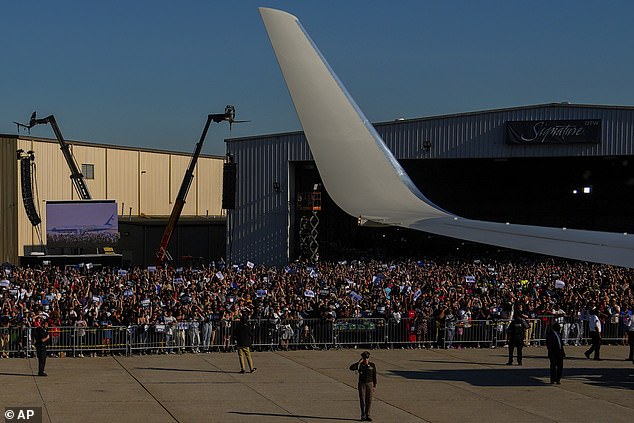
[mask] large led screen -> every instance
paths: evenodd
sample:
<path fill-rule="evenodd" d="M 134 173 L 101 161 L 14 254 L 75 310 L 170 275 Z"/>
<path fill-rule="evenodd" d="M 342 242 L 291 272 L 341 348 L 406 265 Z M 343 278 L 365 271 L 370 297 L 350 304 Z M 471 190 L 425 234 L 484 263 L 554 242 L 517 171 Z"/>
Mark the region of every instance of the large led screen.
<path fill-rule="evenodd" d="M 94 249 L 106 246 L 115 246 L 119 240 L 117 206 L 114 200 L 86 200 L 82 201 L 46 201 L 46 224 L 47 246 L 53 248 L 71 248 Z"/>

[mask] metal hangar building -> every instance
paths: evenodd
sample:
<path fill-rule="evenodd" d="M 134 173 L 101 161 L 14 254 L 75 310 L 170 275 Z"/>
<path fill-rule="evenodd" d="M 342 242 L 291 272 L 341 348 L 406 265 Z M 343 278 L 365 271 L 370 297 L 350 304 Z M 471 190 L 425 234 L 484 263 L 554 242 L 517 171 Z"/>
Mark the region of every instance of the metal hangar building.
<path fill-rule="evenodd" d="M 120 239 L 117 245 L 113 245 L 114 252 L 121 255 L 124 264 L 147 265 L 152 264 L 181 182 L 191 157 L 190 153 L 135 148 L 75 141 L 68 141 L 69 147 L 84 177 L 86 185 L 95 200 L 116 200 Z M 69 169 L 57 140 L 18 135 L 0 135 L 0 174 L 1 178 L 0 205 L 0 261 L 17 264 L 47 249 L 47 255 L 67 256 L 73 262 L 73 252 L 55 251 L 47 247 L 46 229 L 38 233 L 38 229 L 30 221 L 24 199 L 32 199 L 30 213 L 40 215 L 42 228 L 46 228 L 47 220 L 45 211 L 47 202 L 80 199 L 71 182 Z M 171 239 L 168 250 L 178 262 L 199 259 L 205 263 L 223 257 L 225 252 L 225 211 L 221 209 L 223 156 L 202 155 L 198 162 L 181 218 Z M 19 150 L 30 155 L 31 159 L 26 178 L 21 172 L 21 163 L 16 154 Z M 104 256 L 103 251 L 81 251 L 87 253 Z"/>
<path fill-rule="evenodd" d="M 630 233 L 634 232 L 634 107 L 554 103 L 376 123 L 377 131 L 419 189 L 432 201 L 445 210 L 467 218 L 535 225 Z M 315 258 L 315 249 L 321 259 L 338 259 L 365 252 L 395 255 L 421 254 L 444 247 L 454 248 L 465 243 L 400 228 L 370 228 L 359 225 L 356 218 L 345 214 L 332 202 L 323 187 L 303 132 L 227 139 L 227 158 L 235 163 L 235 181 L 226 181 L 236 206 L 227 213 L 227 256 L 230 263 L 249 261 L 271 265 L 282 265 L 294 260 Z"/>

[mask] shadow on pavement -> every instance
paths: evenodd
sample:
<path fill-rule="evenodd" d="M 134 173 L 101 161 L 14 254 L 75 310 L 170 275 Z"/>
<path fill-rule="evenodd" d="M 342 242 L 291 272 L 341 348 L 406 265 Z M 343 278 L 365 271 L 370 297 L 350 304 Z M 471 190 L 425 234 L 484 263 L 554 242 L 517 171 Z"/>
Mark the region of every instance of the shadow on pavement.
<path fill-rule="evenodd" d="M 466 382 L 474 386 L 486 386 L 490 387 L 503 386 L 544 386 L 549 385 L 549 369 L 524 368 L 517 366 L 504 366 L 504 369 L 466 369 L 444 370 L 413 371 L 399 370 L 387 370 L 390 374 L 408 379 L 442 381 L 457 381 Z M 595 386 L 628 389 L 634 389 L 634 368 L 629 369 L 617 368 L 569 368 L 564 367 L 562 383 L 566 380 L 573 380 Z"/>
<path fill-rule="evenodd" d="M 467 365 L 472 365 L 493 366 L 505 366 L 505 361 L 500 360 L 500 362 L 479 362 L 459 360 L 432 360 L 416 359 L 418 360 L 411 360 L 415 362 L 434 363 L 452 364 Z"/>
<path fill-rule="evenodd" d="M 163 371 L 186 372 L 209 373 L 215 373 L 234 374 L 238 374 L 241 372 L 237 371 L 211 370 L 209 369 L 195 369 L 173 368 L 149 367 L 136 367 L 136 369 L 141 370 L 150 370 Z"/>
<path fill-rule="evenodd" d="M 5 376 L 19 376 L 28 377 L 32 377 L 36 376 L 35 374 L 19 373 L 12 373 L 0 372 L 0 375 Z"/>
<path fill-rule="evenodd" d="M 270 413 L 243 412 L 235 411 L 230 411 L 229 414 L 235 414 L 249 416 L 282 417 L 290 418 L 311 419 L 327 420 L 350 421 L 358 421 L 358 419 L 350 418 L 334 417 L 316 416 L 302 415 L 292 414 Z"/>

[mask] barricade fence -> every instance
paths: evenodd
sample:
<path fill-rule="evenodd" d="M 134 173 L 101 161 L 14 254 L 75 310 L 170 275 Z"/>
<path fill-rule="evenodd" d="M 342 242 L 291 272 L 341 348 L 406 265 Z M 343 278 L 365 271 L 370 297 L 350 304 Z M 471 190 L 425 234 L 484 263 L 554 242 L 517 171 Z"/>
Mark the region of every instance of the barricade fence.
<path fill-rule="evenodd" d="M 509 320 L 477 320 L 386 318 L 344 318 L 337 319 L 256 319 L 248 321 L 253 331 L 253 350 L 323 349 L 351 347 L 378 348 L 411 348 L 424 347 L 447 348 L 472 347 L 497 347 L 505 344 Z M 117 354 L 133 354 L 234 351 L 233 335 L 237 322 L 230 320 L 182 321 L 166 324 L 96 327 L 49 327 L 50 338 L 47 349 L 50 353 L 74 356 Z M 557 316 L 545 316 L 528 320 L 529 327 L 525 334 L 525 344 L 530 345 L 544 344 L 547 327 L 556 322 L 560 324 L 563 343 L 571 345 L 589 344 L 588 322 L 575 317 Z M 34 351 L 31 327 L 0 327 L 0 353 L 2 358 L 32 356 Z M 620 319 L 611 319 L 603 323 L 602 340 L 608 342 L 623 342 L 627 333 L 624 324 Z"/>

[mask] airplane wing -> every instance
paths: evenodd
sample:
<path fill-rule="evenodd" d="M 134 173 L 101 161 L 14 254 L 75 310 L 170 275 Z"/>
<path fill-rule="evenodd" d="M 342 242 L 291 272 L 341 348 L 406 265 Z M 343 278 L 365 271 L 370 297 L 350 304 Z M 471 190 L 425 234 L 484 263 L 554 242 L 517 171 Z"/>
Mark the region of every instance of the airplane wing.
<path fill-rule="evenodd" d="M 337 77 L 295 16 L 283 11 L 260 7 L 260 12 L 298 115 L 326 190 L 335 203 L 350 215 L 379 223 L 404 227 L 447 236 L 504 247 L 556 256 L 629 267 L 634 267 L 634 236 L 626 234 L 509 224 L 465 219 L 442 210 L 428 199 L 419 191 Z"/>

